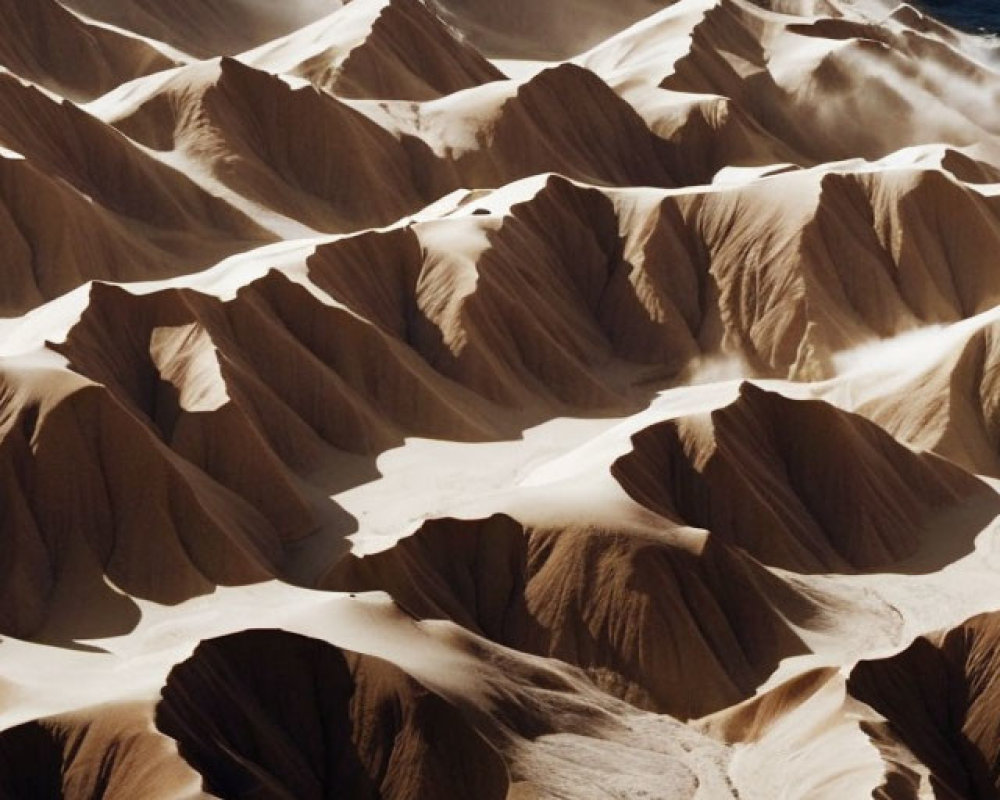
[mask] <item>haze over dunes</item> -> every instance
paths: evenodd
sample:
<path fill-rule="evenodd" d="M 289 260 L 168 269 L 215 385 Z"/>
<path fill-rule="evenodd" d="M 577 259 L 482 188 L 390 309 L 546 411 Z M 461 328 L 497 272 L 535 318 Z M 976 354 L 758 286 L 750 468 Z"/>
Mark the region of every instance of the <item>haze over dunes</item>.
<path fill-rule="evenodd" d="M 585 800 L 604 798 L 984 798 L 998 796 L 1000 629 L 1000 58 L 989 40 L 957 31 L 912 7 L 873 0 L 514 0 L 187 0 L 0 0 L 0 538 L 0 797 Z"/>

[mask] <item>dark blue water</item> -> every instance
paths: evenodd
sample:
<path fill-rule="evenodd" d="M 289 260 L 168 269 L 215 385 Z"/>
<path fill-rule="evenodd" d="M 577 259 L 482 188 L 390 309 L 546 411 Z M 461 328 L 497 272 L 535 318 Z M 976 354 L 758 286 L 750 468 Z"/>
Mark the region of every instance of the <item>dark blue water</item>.
<path fill-rule="evenodd" d="M 918 0 L 915 5 L 941 20 L 955 27 L 972 32 L 991 33 L 995 34 L 1000 33 L 1000 0 Z"/>

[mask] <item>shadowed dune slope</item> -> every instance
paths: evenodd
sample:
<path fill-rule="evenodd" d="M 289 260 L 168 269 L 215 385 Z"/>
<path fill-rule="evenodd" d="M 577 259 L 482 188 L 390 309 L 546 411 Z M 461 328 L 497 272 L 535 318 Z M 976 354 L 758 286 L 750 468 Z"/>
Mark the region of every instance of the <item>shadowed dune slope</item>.
<path fill-rule="evenodd" d="M 271 797 L 304 800 L 340 797 L 410 800 L 432 797 L 471 797 L 500 800 L 507 796 L 507 771 L 499 755 L 464 720 L 460 712 L 394 666 L 373 657 L 344 652 L 324 642 L 278 631 L 249 631 L 201 643 L 191 658 L 175 667 L 166 682 L 156 716 L 157 728 L 177 740 L 181 755 L 204 775 L 206 790 L 225 798 Z"/>
<path fill-rule="evenodd" d="M 632 108 L 591 72 L 567 64 L 549 69 L 523 83 L 497 81 L 424 103 L 359 101 L 348 103 L 310 86 L 294 89 L 281 79 L 232 59 L 186 67 L 104 114 L 108 121 L 132 138 L 159 151 L 175 151 L 204 168 L 227 187 L 259 204 L 321 230 L 340 231 L 387 224 L 458 188 L 493 188 L 542 172 L 557 171 L 570 178 L 598 184 L 672 186 L 674 182 L 661 162 L 661 142 Z M 312 136 L 299 136 L 299 125 L 315 132 Z"/>
<path fill-rule="evenodd" d="M 33 87 L 24 84 L 12 76 L 0 74 L 0 142 L 51 175 L 59 177 L 109 210 L 150 226 L 207 234 L 214 226 L 233 238 L 250 237 L 259 231 L 253 223 L 221 201 L 197 188 L 187 177 L 151 158 L 122 135 L 67 101 L 57 102 Z"/>
<path fill-rule="evenodd" d="M 72 100 L 87 100 L 95 98 L 132 79 L 175 66 L 176 62 L 147 42 L 82 21 L 54 0 L 38 0 L 29 4 L 12 0 L 3 0 L 0 6 L 5 25 L 0 35 L 0 64 L 20 76 L 33 81 Z"/>
<path fill-rule="evenodd" d="M 794 151 L 766 130 L 729 98 L 685 93 L 662 92 L 655 95 L 660 102 L 644 101 L 642 96 L 624 92 L 651 130 L 661 141 L 658 145 L 659 157 L 679 186 L 693 186 L 711 183 L 729 168 L 767 167 L 776 173 L 797 166 L 808 167 L 813 163 Z"/>
<path fill-rule="evenodd" d="M 708 252 L 708 265 L 717 293 L 723 342 L 744 355 L 751 367 L 808 380 L 830 375 L 829 356 L 837 351 L 930 323 L 959 320 L 994 305 L 1000 285 L 987 259 L 1000 232 L 995 204 L 933 170 L 842 174 L 792 174 L 772 178 L 756 186 L 678 199 L 678 204 L 704 245 L 688 252 Z M 649 254 L 658 261 L 677 249 L 666 232 L 649 242 L 662 248 Z M 675 226 L 675 218 L 663 214 L 661 220 Z"/>
<path fill-rule="evenodd" d="M 260 430 L 253 438 L 268 442 L 292 464 L 308 465 L 319 438 L 337 448 L 359 453 L 376 453 L 401 439 L 400 432 L 473 438 L 489 433 L 488 422 L 477 422 L 475 399 L 440 377 L 399 339 L 337 304 L 324 301 L 278 272 L 271 272 L 246 287 L 228 302 L 184 289 L 136 296 L 118 288 L 95 284 L 89 307 L 63 344 L 52 345 L 80 373 L 101 384 L 150 423 L 169 441 L 179 443 L 191 434 L 194 453 L 202 448 L 193 443 L 201 435 L 212 435 L 212 424 L 197 425 L 198 415 L 209 416 L 232 403 L 246 423 Z M 331 253 L 332 264 L 343 263 L 352 253 Z"/>
<path fill-rule="evenodd" d="M 467 188 L 497 187 L 511 181 L 540 173 L 557 172 L 569 178 L 602 185 L 674 186 L 675 181 L 666 168 L 660 149 L 662 144 L 635 110 L 595 74 L 568 62 L 546 68 L 525 80 L 490 83 L 420 104 L 378 104 L 377 109 L 368 101 L 357 105 L 373 114 L 387 113 L 412 151 L 416 142 L 424 144 L 445 163 L 424 165 L 423 170 L 435 169 L 439 185 L 450 173 L 452 182 Z"/>
<path fill-rule="evenodd" d="M 660 161 L 656 139 L 638 114 L 593 73 L 569 64 L 564 64 L 543 71 L 518 87 L 516 94 L 505 102 L 489 129 L 489 148 L 469 152 L 458 160 L 459 171 L 467 185 L 497 185 L 525 175 L 553 171 L 571 178 L 598 184 L 672 186 L 674 181 Z M 496 177 L 490 180 L 491 167 Z"/>
<path fill-rule="evenodd" d="M 110 800 L 140 797 L 159 798 L 191 797 L 316 799 L 340 797 L 418 799 L 432 797 L 506 798 L 508 771 L 499 754 L 469 724 L 457 709 L 392 665 L 374 657 L 345 652 L 326 642 L 276 630 L 250 630 L 203 642 L 168 675 L 158 703 L 121 704 L 36 720 L 0 733 L 0 790 L 9 798 L 99 797 Z"/>
<path fill-rule="evenodd" d="M 923 550 L 935 553 L 935 569 L 971 549 L 973 536 L 998 512 L 996 495 L 982 482 L 940 457 L 912 452 L 871 422 L 818 401 L 799 401 L 744 383 L 737 402 L 702 417 L 683 418 L 655 425 L 633 436 L 633 451 L 617 459 L 611 470 L 630 497 L 672 520 L 707 529 L 724 541 L 739 546 L 763 562 L 802 573 L 860 569 L 888 569 Z M 969 520 L 954 520 L 947 512 L 965 507 L 975 512 Z"/>
<path fill-rule="evenodd" d="M 504 75 L 473 48 L 459 38 L 419 0 L 355 0 L 338 12 L 286 37 L 245 54 L 242 60 L 270 71 L 297 75 L 334 94 L 349 97 L 420 101 L 432 99 L 485 83 L 504 79 Z"/>
<path fill-rule="evenodd" d="M 734 357 L 758 374 L 809 380 L 831 376 L 835 353 L 928 324 L 958 321 L 989 309 L 1000 295 L 1000 284 L 990 258 L 1000 238 L 996 203 L 934 170 L 902 170 L 887 172 L 800 172 L 775 176 L 755 184 L 704 191 L 630 193 L 584 187 L 556 176 L 516 183 L 495 195 L 469 194 L 456 215 L 416 227 L 423 241 L 446 237 L 448 229 L 486 230 L 491 247 L 478 261 L 479 282 L 468 303 L 484 295 L 494 273 L 506 280 L 542 273 L 580 287 L 585 306 L 572 311 L 576 339 L 596 327 L 618 357 L 659 367 L 664 375 L 676 375 L 699 357 L 720 354 Z M 595 352 L 593 344 L 579 343 L 562 350 Z M 542 288 L 516 294 L 522 306 Z M 505 263 L 501 273 L 489 268 L 501 257 Z M 569 319 L 570 309 L 547 317 Z M 527 366 L 532 353 L 521 348 Z"/>
<path fill-rule="evenodd" d="M 320 585 L 343 591 L 384 590 L 416 617 L 450 619 L 497 642 L 527 652 L 553 657 L 582 668 L 602 689 L 640 707 L 687 718 L 718 710 L 750 695 L 783 657 L 803 653 L 806 648 L 787 620 L 806 624 L 816 609 L 810 600 L 797 595 L 752 559 L 717 542 L 666 529 L 658 533 L 590 527 L 526 528 L 506 515 L 476 520 L 434 519 L 387 551 L 363 557 L 347 556 L 333 568 Z"/>
<path fill-rule="evenodd" d="M 91 291 L 90 304 L 64 344 L 51 345 L 70 361 L 74 373 L 56 367 L 33 371 L 30 383 L 14 366 L 6 373 L 0 463 L 11 506 L 2 523 L 13 546 L 5 557 L 10 576 L 1 604 L 4 631 L 25 636 L 39 629 L 54 604 L 56 620 L 73 611 L 72 592 L 108 593 L 100 587 L 101 572 L 127 593 L 173 603 L 207 591 L 216 583 L 245 583 L 283 574 L 283 546 L 321 528 L 334 506 L 307 480 L 338 450 L 372 455 L 402 441 L 404 433 L 482 438 L 497 435 L 480 412 L 482 401 L 441 377 L 401 341 L 340 307 L 327 305 L 284 277 L 273 273 L 252 284 L 228 304 L 195 292 L 171 290 L 140 297 L 97 283 Z"/>
<path fill-rule="evenodd" d="M 50 639 L 70 630 L 81 637 L 117 634 L 136 621 L 128 601 L 105 586 L 103 575 L 125 593 L 170 604 L 210 591 L 216 583 L 244 583 L 263 580 L 273 574 L 280 552 L 279 537 L 258 510 L 229 490 L 209 480 L 177 456 L 145 424 L 106 391 L 93 385 L 73 388 L 67 397 L 22 398 L 23 405 L 5 412 L 0 472 L 8 509 L 2 521 L 4 540 L 11 543 L 4 556 L 5 581 L 0 606 L 3 630 L 7 635 L 31 636 L 51 621 Z M 37 376 L 57 384 L 66 382 L 57 376 Z"/>
<path fill-rule="evenodd" d="M 10 316 L 38 306 L 91 279 L 120 280 L 164 278 L 183 268 L 177 257 L 144 237 L 142 233 L 119 216 L 89 201 L 85 195 L 37 168 L 28 159 L 0 156 L 0 251 L 3 255 L 3 281 L 0 287 L 0 314 Z"/>
<path fill-rule="evenodd" d="M 113 706 L 98 710 L 87 710 L 31 722 L 0 732 L 0 794 L 5 797 L 50 800 L 67 797 L 89 797 L 104 800 L 127 800 L 138 797 L 154 800 L 170 800 L 182 794 L 186 797 L 209 797 L 200 792 L 201 777 L 179 757 L 175 743 L 165 735 L 157 733 L 151 724 L 152 708 L 146 702 Z"/>
<path fill-rule="evenodd" d="M 3 460 L 19 511 L 4 519 L 12 537 L 26 543 L 8 556 L 18 586 L 33 586 L 23 602 L 9 592 L 7 630 L 24 632 L 40 626 L 63 563 L 75 563 L 60 541 L 84 541 L 93 552 L 89 575 L 107 574 L 140 596 L 182 599 L 212 586 L 283 573 L 284 544 L 323 529 L 333 504 L 317 500 L 313 476 L 333 450 L 372 456 L 414 435 L 470 440 L 495 438 L 567 408 L 622 409 L 640 393 L 627 384 L 646 373 L 621 359 L 655 362 L 661 377 L 677 373 L 703 352 L 693 333 L 706 326 L 704 277 L 645 272 L 678 265 L 661 254 L 691 242 L 694 232 L 665 199 L 651 215 L 645 244 L 621 239 L 622 223 L 636 219 L 618 199 L 551 177 L 529 188 L 526 198 L 494 214 L 490 195 L 466 200 L 488 210 L 320 244 L 305 262 L 305 276 L 295 280 L 276 272 L 251 281 L 225 302 L 191 290 L 166 289 L 142 296 L 98 283 L 64 343 L 51 345 L 88 384 L 66 383 L 69 373 L 53 368 L 54 391 L 20 392 L 21 373 L 9 373 Z M 793 402 L 746 387 L 742 401 L 707 420 L 666 423 L 637 437 L 635 452 L 617 464 L 615 473 L 628 492 L 654 510 L 743 546 L 765 563 L 808 571 L 871 569 L 914 555 L 935 514 L 986 492 L 983 486 L 941 460 L 913 455 L 867 423 L 823 405 Z M 119 506 L 134 488 L 125 466 L 131 459 L 151 464 L 143 487 L 167 503 L 156 527 Z M 171 576 L 146 577 L 147 547 L 121 548 L 150 531 L 177 565 Z M 943 554 L 967 551 L 973 527 L 992 507 L 984 500 L 941 546 Z M 725 302 L 737 312 L 749 303 L 751 285 L 734 277 Z M 760 334 L 768 307 L 760 306 L 733 331 Z M 841 500 L 813 488 L 843 471 Z M 960 316 L 981 292 L 973 283 L 964 302 L 941 312 Z M 839 429 L 853 447 L 832 447 L 826 430 Z M 472 235 L 474 246 L 456 252 L 453 231 Z M 800 420 L 791 432 L 774 422 L 787 412 Z M 834 329 L 829 312 L 804 331 Z M 671 320 L 663 312 L 674 299 L 686 302 Z M 814 357 L 799 342 L 796 364 Z M 760 246 L 747 229 L 745 244 Z"/>
<path fill-rule="evenodd" d="M 462 349 L 446 359 L 423 350 L 424 356 L 457 380 L 501 402 L 527 380 L 510 373 L 531 372 L 564 400 L 578 405 L 599 394 L 592 377 L 611 356 L 652 367 L 662 378 L 677 375 L 702 356 L 734 356 L 760 374 L 807 380 L 830 375 L 836 352 L 932 323 L 962 320 L 992 306 L 1000 289 L 989 255 L 1000 234 L 994 203 L 937 172 L 902 170 L 894 173 L 792 174 L 767 179 L 761 185 L 704 192 L 634 194 L 584 187 L 554 175 L 520 182 L 494 194 L 470 193 L 453 215 L 412 228 L 427 252 L 421 286 L 429 302 L 425 305 L 447 342 L 462 341 Z M 929 229 L 949 231 L 961 217 L 964 235 L 930 237 Z M 334 295 L 346 299 L 352 291 L 345 273 Z M 443 250 L 437 243 L 462 240 L 463 248 Z M 572 373 L 582 376 L 554 389 Z M 372 310 L 358 306 L 355 311 L 369 317 Z"/>
<path fill-rule="evenodd" d="M 160 151 L 175 150 L 202 167 L 229 188 L 259 204 L 322 230 L 339 231 L 387 224 L 433 200 L 415 185 L 408 153 L 392 135 L 335 98 L 309 86 L 294 89 L 279 78 L 226 57 L 220 61 L 200 64 L 180 70 L 139 106 L 112 121 L 121 131 L 139 142 Z"/>
<path fill-rule="evenodd" d="M 1000 789 L 1000 738 L 997 733 L 996 709 L 1000 694 L 997 662 L 1000 657 L 1000 622 L 996 614 L 984 614 L 944 633 L 918 638 L 906 650 L 888 659 L 861 662 L 852 670 L 847 687 L 851 694 L 887 718 L 890 737 L 908 749 L 929 772 L 935 798 L 993 798 Z"/>
<path fill-rule="evenodd" d="M 274 238 L 229 204 L 197 187 L 187 176 L 157 161 L 121 134 L 67 101 L 60 103 L 9 74 L 0 74 L 0 142 L 3 173 L 3 214 L 7 228 L 15 230 L 4 244 L 13 255 L 3 269 L 32 278 L 35 288 L 21 280 L 9 289 L 6 312 L 26 311 L 34 288 L 44 300 L 92 278 L 139 280 L 197 271 L 232 253 Z M 80 242 L 66 253 L 68 235 L 76 233 Z"/>

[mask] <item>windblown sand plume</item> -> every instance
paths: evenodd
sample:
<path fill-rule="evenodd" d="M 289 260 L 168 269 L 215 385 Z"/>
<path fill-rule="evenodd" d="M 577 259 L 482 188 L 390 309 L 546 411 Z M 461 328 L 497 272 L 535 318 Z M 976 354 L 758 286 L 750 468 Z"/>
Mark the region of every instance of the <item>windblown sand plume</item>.
<path fill-rule="evenodd" d="M 988 38 L 954 29 L 913 7 L 874 0 L 291 0 L 0 0 L 0 799 L 509 800 L 864 798 L 997 798 L 1000 788 L 1000 53 Z"/>

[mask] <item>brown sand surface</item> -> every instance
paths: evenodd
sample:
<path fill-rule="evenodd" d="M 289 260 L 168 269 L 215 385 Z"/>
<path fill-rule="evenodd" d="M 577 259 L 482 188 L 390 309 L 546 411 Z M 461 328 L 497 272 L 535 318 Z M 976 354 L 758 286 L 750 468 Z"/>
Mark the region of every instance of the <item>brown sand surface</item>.
<path fill-rule="evenodd" d="M 0 0 L 0 790 L 0 798 L 477 800 L 994 798 L 1000 788 L 1000 64 L 989 40 L 956 31 L 911 7 L 874 0 L 350 0 L 124 0 Z"/>

